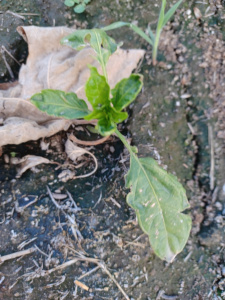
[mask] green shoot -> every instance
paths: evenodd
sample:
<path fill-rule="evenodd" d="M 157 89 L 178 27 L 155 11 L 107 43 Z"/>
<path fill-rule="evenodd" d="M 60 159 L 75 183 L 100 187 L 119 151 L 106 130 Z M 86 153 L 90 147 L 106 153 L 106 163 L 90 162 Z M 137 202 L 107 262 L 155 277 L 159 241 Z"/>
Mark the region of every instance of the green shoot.
<path fill-rule="evenodd" d="M 97 29 L 91 29 L 89 30 L 78 30 L 70 35 L 62 39 L 61 43 L 65 45 L 69 46 L 76 50 L 80 50 L 86 46 L 89 45 L 93 48 L 96 54 L 96 59 L 100 64 L 102 68 L 103 73 L 106 79 L 106 81 L 108 81 L 106 69 L 106 65 L 109 58 L 117 49 L 117 45 L 113 39 L 106 34 L 103 30 Z"/>
<path fill-rule="evenodd" d="M 77 50 L 89 45 L 93 48 L 96 54 L 96 58 L 102 67 L 103 75 L 100 75 L 97 69 L 90 65 L 90 76 L 85 85 L 85 90 L 87 99 L 92 106 L 93 110 L 90 113 L 84 100 L 79 99 L 76 94 L 53 90 L 44 90 L 40 93 L 36 94 L 31 98 L 31 102 L 41 110 L 51 115 L 70 119 L 79 118 L 83 118 L 89 120 L 97 119 L 97 124 L 96 128 L 97 132 L 104 136 L 108 136 L 115 133 L 130 153 L 130 169 L 126 176 L 126 187 L 132 189 L 127 197 L 127 202 L 136 212 L 140 226 L 144 232 L 148 235 L 151 246 L 155 253 L 162 259 L 172 263 L 174 258 L 184 247 L 188 239 L 191 227 L 191 218 L 181 212 L 190 207 L 184 189 L 175 176 L 169 174 L 164 170 L 158 166 L 157 162 L 151 158 L 138 158 L 136 148 L 129 145 L 125 137 L 117 130 L 117 124 L 128 118 L 128 113 L 123 111 L 126 107 L 134 101 L 141 90 L 143 85 L 143 77 L 139 74 L 132 74 L 129 78 L 125 78 L 118 82 L 114 88 L 110 89 L 107 78 L 106 65 L 109 57 L 117 48 L 115 41 L 109 37 L 103 30 L 91 29 L 93 30 L 78 30 L 73 34 L 63 39 L 62 43 L 71 47 Z"/>
<path fill-rule="evenodd" d="M 64 3 L 66 6 L 71 7 L 75 6 L 74 8 L 74 12 L 79 14 L 84 12 L 86 8 L 86 5 L 92 0 L 65 0 Z"/>
<path fill-rule="evenodd" d="M 167 13 L 165 13 L 166 1 L 167 0 L 162 0 L 162 3 L 159 16 L 156 30 L 155 35 L 152 31 L 150 27 L 148 27 L 147 31 L 147 35 L 145 32 L 135 25 L 127 22 L 121 22 L 123 21 L 116 22 L 110 25 L 103 28 L 102 29 L 102 30 L 107 31 L 116 29 L 121 27 L 126 26 L 130 27 L 135 32 L 141 36 L 144 39 L 153 47 L 152 56 L 153 65 L 156 65 L 157 61 L 157 56 L 158 48 L 161 32 L 163 28 L 174 14 L 177 9 L 182 2 L 184 0 L 180 0 L 169 9 Z"/>

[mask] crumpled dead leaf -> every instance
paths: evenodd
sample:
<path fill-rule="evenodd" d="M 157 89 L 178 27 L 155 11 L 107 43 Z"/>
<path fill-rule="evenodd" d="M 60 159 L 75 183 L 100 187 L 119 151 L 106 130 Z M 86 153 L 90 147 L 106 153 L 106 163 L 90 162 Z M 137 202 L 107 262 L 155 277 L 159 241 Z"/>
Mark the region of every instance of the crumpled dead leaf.
<path fill-rule="evenodd" d="M 93 159 L 95 163 L 95 167 L 94 170 L 87 174 L 76 176 L 73 178 L 83 178 L 88 177 L 94 174 L 96 171 L 98 167 L 98 163 L 96 157 L 92 153 L 87 150 L 83 148 L 79 147 L 72 142 L 71 140 L 67 139 L 66 143 L 65 144 L 65 151 L 68 156 L 72 161 L 76 163 L 79 158 L 83 155 L 86 154 L 90 155 Z"/>
<path fill-rule="evenodd" d="M 67 130 L 72 123 L 78 124 L 91 123 L 83 120 L 78 120 L 74 121 L 51 117 L 37 109 L 29 100 L 32 95 L 46 88 L 57 89 L 76 92 L 80 98 L 86 100 L 84 89 L 85 83 L 89 76 L 88 64 L 92 64 L 100 69 L 98 63 L 93 57 L 93 49 L 87 48 L 77 52 L 70 48 L 60 44 L 60 40 L 75 30 L 64 27 L 51 27 L 45 28 L 33 26 L 27 27 L 19 27 L 18 31 L 28 43 L 29 55 L 26 64 L 21 67 L 18 84 L 7 89 L 0 89 L 0 120 L 2 120 L 0 127 L 0 147 L 9 144 L 18 144 L 28 141 L 50 136 L 62 130 Z M 117 82 L 124 78 L 128 77 L 138 64 L 139 60 L 143 58 L 145 52 L 142 50 L 124 50 L 120 49 L 110 57 L 107 67 L 110 87 L 114 87 Z"/>
<path fill-rule="evenodd" d="M 53 162 L 45 158 L 38 156 L 31 155 L 27 155 L 21 158 L 15 158 L 10 162 L 16 165 L 18 165 L 17 169 L 17 173 L 16 178 L 20 178 L 23 173 L 32 168 L 40 164 L 55 164 L 55 162 Z"/>

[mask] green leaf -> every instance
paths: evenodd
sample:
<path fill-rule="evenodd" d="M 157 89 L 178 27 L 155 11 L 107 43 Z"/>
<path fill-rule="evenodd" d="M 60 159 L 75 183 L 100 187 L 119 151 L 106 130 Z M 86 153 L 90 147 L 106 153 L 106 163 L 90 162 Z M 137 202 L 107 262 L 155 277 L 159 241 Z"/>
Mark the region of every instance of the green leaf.
<path fill-rule="evenodd" d="M 145 34 L 143 30 L 140 29 L 140 28 L 133 24 L 130 24 L 131 29 L 133 29 L 133 31 L 140 35 L 142 38 L 146 40 L 149 44 L 153 46 L 153 41 L 149 36 Z"/>
<path fill-rule="evenodd" d="M 74 8 L 74 12 L 76 13 L 80 13 L 79 14 L 84 12 L 86 7 L 86 5 L 84 4 L 79 4 Z"/>
<path fill-rule="evenodd" d="M 130 206 L 135 209 L 141 228 L 149 237 L 150 243 L 154 251 L 160 258 L 172 263 L 174 258 L 184 247 L 188 239 L 191 227 L 191 218 L 181 212 L 189 207 L 185 191 L 181 184 L 177 181 L 176 177 L 166 172 L 166 171 L 159 167 L 155 160 L 151 158 L 143 158 L 139 159 L 135 154 L 131 152 L 130 163 L 130 169 L 126 177 L 126 183 L 127 187 L 131 187 L 131 191 L 127 197 L 127 201 Z"/>
<path fill-rule="evenodd" d="M 84 47 L 89 44 L 101 58 L 102 54 L 102 48 L 106 51 L 108 52 L 108 56 L 115 52 L 117 48 L 117 45 L 113 39 L 106 34 L 103 30 L 97 29 L 92 29 L 88 30 L 77 30 L 73 33 L 68 36 L 67 36 L 61 40 L 61 43 L 69 46 L 77 50 L 80 50 Z"/>
<path fill-rule="evenodd" d="M 85 120 L 89 120 L 98 119 L 98 120 L 103 118 L 104 116 L 104 112 L 100 109 L 93 109 L 95 110 L 91 112 L 91 113 L 84 117 Z"/>
<path fill-rule="evenodd" d="M 73 0 L 65 0 L 64 3 L 66 6 L 70 7 L 74 6 L 75 1 Z"/>
<path fill-rule="evenodd" d="M 138 74 L 132 74 L 129 78 L 121 80 L 115 87 L 111 92 L 113 96 L 111 100 L 115 109 L 118 111 L 120 111 L 126 107 L 133 101 L 134 101 L 141 90 L 143 84 L 142 80 L 142 76 Z"/>
<path fill-rule="evenodd" d="M 88 101 L 92 104 L 93 108 L 100 108 L 101 106 L 109 104 L 110 87 L 106 81 L 106 78 L 98 73 L 97 69 L 94 67 L 90 67 L 91 74 L 85 86 L 85 91 Z"/>
<path fill-rule="evenodd" d="M 41 92 L 36 94 L 31 97 L 31 101 L 37 108 L 46 113 L 52 116 L 61 117 L 68 119 L 74 119 L 83 118 L 89 114 L 90 112 L 88 109 L 87 105 L 84 100 L 79 99 L 76 94 L 71 92 L 67 93 L 63 91 L 57 90 L 46 89 Z"/>
<path fill-rule="evenodd" d="M 84 0 L 84 3 L 87 4 L 92 0 Z"/>
<path fill-rule="evenodd" d="M 150 26 L 148 26 L 147 30 L 150 37 L 154 45 L 155 36 L 153 32 L 154 31 L 152 31 Z"/>
<path fill-rule="evenodd" d="M 128 113 L 126 112 L 121 112 L 114 109 L 116 108 L 110 107 L 109 107 L 110 109 L 108 113 L 108 115 L 112 116 L 111 117 L 111 120 L 116 123 L 120 123 L 127 119 L 128 117 Z"/>
<path fill-rule="evenodd" d="M 106 118 L 99 120 L 97 124 L 96 128 L 101 135 L 104 136 L 108 136 L 115 132 L 116 128 L 117 128 L 116 124 L 112 123 L 111 121 L 106 119 Z"/>
<path fill-rule="evenodd" d="M 177 9 L 183 1 L 184 0 L 181 0 L 179 1 L 171 7 L 165 15 L 164 17 L 163 24 L 163 28 L 169 20 L 174 14 Z"/>

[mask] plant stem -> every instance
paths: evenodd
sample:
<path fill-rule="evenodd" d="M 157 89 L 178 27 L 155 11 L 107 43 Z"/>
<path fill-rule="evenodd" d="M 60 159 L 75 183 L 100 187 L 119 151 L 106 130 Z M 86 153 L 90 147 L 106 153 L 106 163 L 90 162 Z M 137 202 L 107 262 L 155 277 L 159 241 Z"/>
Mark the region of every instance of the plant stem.
<path fill-rule="evenodd" d="M 154 67 L 155 66 L 157 62 L 157 57 L 158 47 L 161 31 L 161 29 L 157 29 L 154 42 L 153 48 L 153 52 L 152 57 Z"/>
<path fill-rule="evenodd" d="M 134 154 L 134 153 L 131 146 L 129 144 L 126 139 L 118 130 L 117 128 L 115 132 L 116 134 L 123 143 L 126 148 L 127 148 L 131 155 Z"/>

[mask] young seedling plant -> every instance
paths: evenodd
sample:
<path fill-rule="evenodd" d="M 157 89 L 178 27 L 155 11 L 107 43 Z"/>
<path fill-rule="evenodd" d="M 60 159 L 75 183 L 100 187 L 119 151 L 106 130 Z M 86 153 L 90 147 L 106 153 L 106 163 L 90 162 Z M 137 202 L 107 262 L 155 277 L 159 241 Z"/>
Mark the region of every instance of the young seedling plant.
<path fill-rule="evenodd" d="M 162 0 L 161 8 L 160 11 L 157 25 L 155 35 L 153 32 L 150 27 L 149 25 L 147 29 L 147 35 L 145 32 L 135 25 L 131 23 L 119 21 L 119 22 L 112 23 L 112 24 L 103 28 L 102 29 L 102 30 L 107 31 L 119 28 L 124 26 L 128 26 L 134 31 L 147 41 L 152 47 L 153 48 L 152 53 L 152 61 L 153 65 L 156 65 L 157 61 L 157 56 L 158 48 L 161 32 L 163 28 L 174 14 L 178 7 L 179 7 L 183 0 L 180 0 L 176 3 L 165 13 L 165 10 L 167 2 L 166 0 Z"/>
<path fill-rule="evenodd" d="M 79 13 L 79 14 L 84 12 L 86 8 L 86 5 L 92 0 L 65 0 L 64 3 L 66 6 L 70 7 L 74 7 L 74 11 L 75 13 Z"/>
<path fill-rule="evenodd" d="M 117 128 L 117 124 L 128 118 L 128 113 L 123 111 L 129 104 L 133 102 L 141 90 L 143 83 L 141 74 L 133 74 L 128 78 L 122 79 L 112 90 L 109 86 L 106 65 L 109 58 L 117 49 L 117 45 L 114 40 L 107 35 L 104 30 L 96 29 L 89 30 L 79 30 L 63 39 L 62 44 L 69 46 L 77 50 L 81 49 L 88 45 L 92 47 L 96 54 L 96 58 L 102 69 L 103 75 L 100 75 L 97 69 L 90 65 L 90 76 L 86 83 L 85 88 L 86 95 L 94 110 L 90 111 L 85 101 L 78 98 L 75 93 L 67 93 L 63 91 L 47 89 L 31 97 L 31 102 L 37 107 L 50 115 L 70 119 L 83 118 L 87 120 L 98 120 L 96 128 L 99 133 L 103 136 L 108 136 L 114 133 L 119 138 L 130 153 L 130 168 L 126 176 L 126 187 L 131 189 L 127 197 L 127 203 L 135 210 L 141 228 L 148 235 L 151 246 L 154 251 L 161 259 L 172 262 L 174 258 L 184 247 L 187 241 L 191 227 L 191 218 L 182 212 L 189 207 L 185 191 L 181 184 L 178 182 L 177 178 L 160 167 L 152 157 L 138 158 L 137 153 L 137 148 L 131 146 Z"/>

